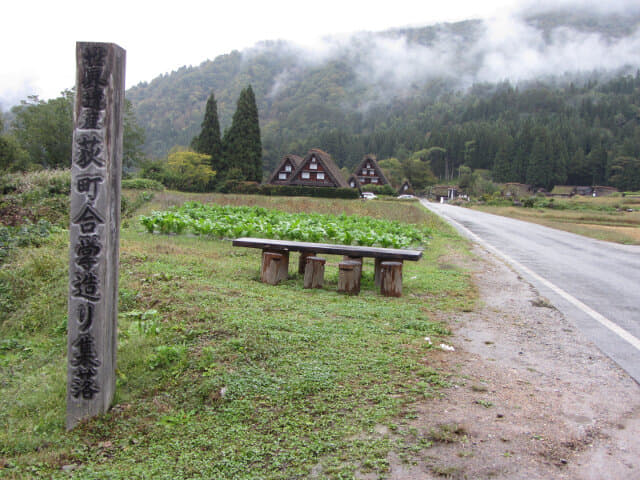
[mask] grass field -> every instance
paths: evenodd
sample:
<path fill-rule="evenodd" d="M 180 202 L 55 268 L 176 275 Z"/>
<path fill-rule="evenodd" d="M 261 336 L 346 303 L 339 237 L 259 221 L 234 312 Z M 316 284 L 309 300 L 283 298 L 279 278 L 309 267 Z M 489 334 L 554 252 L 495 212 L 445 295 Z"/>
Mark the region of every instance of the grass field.
<path fill-rule="evenodd" d="M 632 197 L 576 197 L 565 199 L 555 199 L 551 204 L 553 208 L 543 207 L 525 208 L 521 207 L 505 206 L 473 205 L 472 208 L 495 214 L 527 221 L 601 240 L 625 244 L 640 244 L 640 196 Z M 549 205 L 548 201 L 544 202 Z"/>
<path fill-rule="evenodd" d="M 222 195 L 187 195 L 162 191 L 124 222 L 121 236 L 120 305 L 117 394 L 112 411 L 69 432 L 64 431 L 66 377 L 66 326 L 68 234 L 57 231 L 41 246 L 13 249 L 0 271 L 0 478 L 205 478 L 352 478 L 359 472 L 384 478 L 388 468 L 387 453 L 392 450 L 410 462 L 413 452 L 429 447 L 426 439 L 378 434 L 380 424 L 392 432 L 415 416 L 414 403 L 427 400 L 448 386 L 448 373 L 436 370 L 431 359 L 441 341 L 447 341 L 448 325 L 435 321 L 472 308 L 476 296 L 468 274 L 453 266 L 450 258 L 466 255 L 466 244 L 446 226 L 416 203 Z M 361 295 L 352 297 L 336 294 L 338 258 L 328 257 L 324 289 L 305 291 L 292 259 L 289 279 L 276 287 L 259 283 L 260 251 L 232 248 L 230 241 L 190 236 L 149 235 L 137 220 L 137 215 L 183 203 L 186 199 L 237 205 L 258 205 L 293 212 L 324 212 L 366 215 L 425 225 L 433 230 L 421 262 L 405 262 L 403 298 L 382 298 L 374 291 L 373 265 L 365 262 Z"/>

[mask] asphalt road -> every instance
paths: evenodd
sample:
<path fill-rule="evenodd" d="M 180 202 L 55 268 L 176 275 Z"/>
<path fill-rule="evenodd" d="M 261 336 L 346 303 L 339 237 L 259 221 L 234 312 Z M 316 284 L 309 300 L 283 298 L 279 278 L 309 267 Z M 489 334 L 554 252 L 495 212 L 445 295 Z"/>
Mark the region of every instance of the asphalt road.
<path fill-rule="evenodd" d="M 541 295 L 547 298 L 591 340 L 640 384 L 640 246 L 628 246 L 599 241 L 530 223 L 480 212 L 461 207 L 432 203 L 422 200 L 424 205 L 450 222 L 464 234 L 507 261 L 538 289 Z"/>

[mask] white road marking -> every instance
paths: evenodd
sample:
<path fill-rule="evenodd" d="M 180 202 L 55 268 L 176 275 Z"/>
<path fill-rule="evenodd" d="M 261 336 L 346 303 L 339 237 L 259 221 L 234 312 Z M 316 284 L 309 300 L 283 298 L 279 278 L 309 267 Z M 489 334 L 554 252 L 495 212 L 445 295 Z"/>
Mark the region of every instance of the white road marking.
<path fill-rule="evenodd" d="M 505 260 L 516 268 L 531 276 L 592 318 L 618 336 L 640 351 L 640 340 L 629 332 L 622 328 L 565 291 L 512 258 L 486 242 L 467 228 L 447 215 L 437 211 L 457 228 L 486 249 Z"/>

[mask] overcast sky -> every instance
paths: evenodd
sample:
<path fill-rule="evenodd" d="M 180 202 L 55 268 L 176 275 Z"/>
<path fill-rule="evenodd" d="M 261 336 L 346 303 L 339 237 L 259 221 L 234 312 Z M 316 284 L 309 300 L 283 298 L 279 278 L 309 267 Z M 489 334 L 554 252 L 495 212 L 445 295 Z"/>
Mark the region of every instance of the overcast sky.
<path fill-rule="evenodd" d="M 285 39 L 306 46 L 317 44 L 323 36 L 350 33 L 364 30 L 377 31 L 395 27 L 428 25 L 440 22 L 503 16 L 533 4 L 540 5 L 541 0 L 444 0 L 387 0 L 382 7 L 370 0 L 326 0 L 319 2 L 307 2 L 299 0 L 249 0 L 148 2 L 132 0 L 83 1 L 14 0 L 3 3 L 0 29 L 0 109 L 4 110 L 30 95 L 36 94 L 45 99 L 58 96 L 61 91 L 75 84 L 75 41 L 115 42 L 127 51 L 127 88 L 185 65 L 198 65 L 202 62 L 233 50 L 241 50 L 263 40 Z M 612 9 L 622 12 L 629 6 L 637 5 L 637 0 L 544 0 L 553 5 L 564 4 Z"/>

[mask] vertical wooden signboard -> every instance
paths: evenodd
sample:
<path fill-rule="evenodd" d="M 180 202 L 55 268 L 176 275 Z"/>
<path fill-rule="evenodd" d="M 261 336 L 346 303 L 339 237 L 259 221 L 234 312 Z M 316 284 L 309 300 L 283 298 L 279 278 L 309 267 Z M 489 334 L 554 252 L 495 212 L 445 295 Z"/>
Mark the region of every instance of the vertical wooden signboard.
<path fill-rule="evenodd" d="M 70 217 L 70 253 L 68 321 L 67 416 L 66 427 L 71 430 L 80 420 L 108 411 L 114 396 L 116 359 L 120 205 L 125 67 L 125 51 L 115 44 L 80 42 L 76 46 L 77 75 L 72 156 L 72 175 Z"/>

